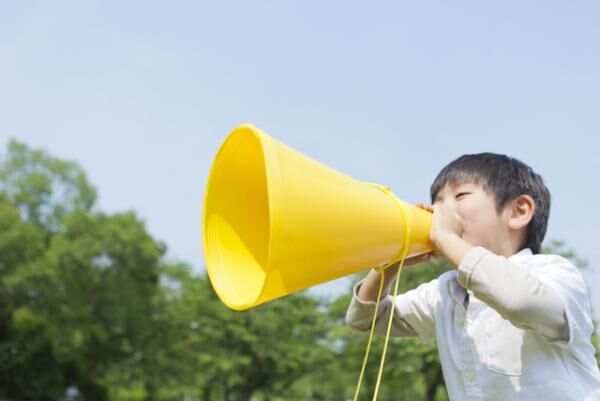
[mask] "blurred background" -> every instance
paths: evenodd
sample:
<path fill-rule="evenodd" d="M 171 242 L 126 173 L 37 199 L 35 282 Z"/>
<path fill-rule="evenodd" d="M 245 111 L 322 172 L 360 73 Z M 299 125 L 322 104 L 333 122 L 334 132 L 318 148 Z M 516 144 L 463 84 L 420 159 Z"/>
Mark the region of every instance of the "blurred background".
<path fill-rule="evenodd" d="M 390 185 L 398 197 L 412 203 L 429 201 L 429 186 L 442 167 L 462 154 L 489 151 L 518 157 L 543 176 L 554 197 L 545 249 L 570 257 L 582 270 L 589 286 L 596 319 L 600 310 L 600 253 L 595 236 L 600 213 L 594 202 L 599 198 L 600 64 L 600 5 L 596 2 L 474 2 L 317 2 L 67 1 L 26 1 L 0 3 L 0 399 L 11 400 L 318 400 L 351 400 L 367 338 L 346 328 L 343 319 L 354 277 L 343 278 L 243 313 L 230 312 L 216 299 L 205 274 L 200 233 L 202 197 L 211 162 L 225 136 L 240 122 L 251 122 L 286 144 L 357 179 Z M 446 400 L 446 394 L 434 344 L 392 340 L 380 400 Z M 435 277 L 449 267 L 436 261 L 404 273 L 402 287 L 407 289 Z M 372 395 L 378 360 L 374 355 L 365 380 L 364 397 Z"/>

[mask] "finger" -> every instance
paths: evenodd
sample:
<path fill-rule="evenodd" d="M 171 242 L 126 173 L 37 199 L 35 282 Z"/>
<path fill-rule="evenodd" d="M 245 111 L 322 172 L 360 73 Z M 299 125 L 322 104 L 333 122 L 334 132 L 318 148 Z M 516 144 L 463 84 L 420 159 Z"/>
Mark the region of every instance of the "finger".
<path fill-rule="evenodd" d="M 415 205 L 416 206 L 422 209 L 427 211 L 432 212 L 433 210 L 431 206 L 420 202 Z"/>

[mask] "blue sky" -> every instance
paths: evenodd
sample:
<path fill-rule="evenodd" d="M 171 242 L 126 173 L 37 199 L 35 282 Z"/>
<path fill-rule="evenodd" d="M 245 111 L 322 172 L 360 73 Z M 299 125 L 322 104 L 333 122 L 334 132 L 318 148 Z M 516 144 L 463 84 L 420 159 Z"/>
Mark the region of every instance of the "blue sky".
<path fill-rule="evenodd" d="M 462 154 L 485 151 L 505 153 L 522 159 L 543 175 L 554 197 L 547 239 L 561 239 L 594 266 L 600 262 L 597 240 L 600 159 L 598 155 L 600 121 L 600 3 L 592 1 L 411 2 L 287 1 L 204 2 L 200 1 L 21 1 L 0 4 L 0 146 L 11 137 L 80 163 L 100 192 L 99 207 L 112 212 L 134 209 L 146 221 L 150 232 L 169 246 L 169 257 L 191 263 L 197 272 L 203 269 L 200 229 L 202 196 L 211 161 L 224 137 L 237 124 L 250 121 L 288 145 L 355 178 L 391 185 L 397 196 L 410 202 L 427 201 L 429 185 L 442 166 Z M 344 290 L 346 280 L 317 288 L 322 294 Z M 597 287 L 600 275 L 587 274 L 589 287 Z M 600 309 L 600 294 L 593 288 L 596 310 Z"/>

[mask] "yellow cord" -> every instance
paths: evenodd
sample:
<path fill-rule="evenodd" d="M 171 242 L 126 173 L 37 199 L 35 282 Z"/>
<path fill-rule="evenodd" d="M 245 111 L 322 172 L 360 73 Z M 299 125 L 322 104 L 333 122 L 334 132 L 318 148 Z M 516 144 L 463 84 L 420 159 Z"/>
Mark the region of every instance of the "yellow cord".
<path fill-rule="evenodd" d="M 366 350 L 353 401 L 357 401 L 359 395 L 360 389 L 364 375 L 374 333 L 375 324 L 380 302 L 385 274 L 384 271 L 390 266 L 400 261 L 400 263 L 395 282 L 393 296 L 395 300 L 398 290 L 398 284 L 405 259 L 408 252 L 408 248 L 410 243 L 410 225 L 408 221 L 408 217 L 403 205 L 394 195 L 389 188 L 375 183 L 366 183 L 380 189 L 394 200 L 398 205 L 402 213 L 405 229 L 405 238 L 403 246 L 400 253 L 400 256 L 380 269 L 375 269 L 381 272 L 381 276 L 375 308 Z M 391 328 L 395 306 L 395 302 L 392 302 L 380 364 L 378 375 L 372 401 L 376 401 L 378 394 L 381 381 Z"/>
<path fill-rule="evenodd" d="M 366 367 L 373 337 L 376 318 L 377 316 L 383 285 L 384 277 L 384 273 L 385 272 L 381 271 L 381 278 L 379 286 L 376 304 L 372 322 L 368 341 L 364 357 L 362 366 L 357 384 L 353 401 L 357 401 L 358 399 L 359 393 Z"/>

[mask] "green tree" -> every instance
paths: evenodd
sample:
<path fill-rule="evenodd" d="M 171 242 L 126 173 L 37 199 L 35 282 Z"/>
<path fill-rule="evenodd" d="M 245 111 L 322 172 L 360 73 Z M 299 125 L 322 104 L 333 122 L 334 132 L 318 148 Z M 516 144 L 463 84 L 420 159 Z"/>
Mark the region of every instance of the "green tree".
<path fill-rule="evenodd" d="M 12 140 L 0 163 L 0 186 L 1 190 L 0 213 L 0 249 L 2 256 L 0 267 L 0 313 L 4 323 L 0 329 L 2 372 L 0 380 L 0 396 L 18 399 L 54 399 L 62 394 L 67 385 L 76 383 L 88 400 L 107 398 L 104 373 L 113 365 L 134 355 L 151 331 L 152 304 L 157 291 L 161 256 L 164 252 L 163 247 L 147 234 L 143 223 L 132 213 L 108 215 L 91 211 L 96 194 L 78 165 L 56 159 L 39 150 L 32 150 Z"/>
<path fill-rule="evenodd" d="M 165 325 L 178 340 L 162 346 L 172 358 L 161 357 L 162 363 L 170 369 L 157 369 L 152 375 L 157 383 L 165 383 L 165 377 L 159 373 L 169 370 L 175 374 L 168 376 L 170 387 L 178 388 L 203 400 L 245 401 L 254 398 L 270 399 L 286 394 L 290 385 L 323 364 L 329 363 L 332 355 L 328 348 L 320 342 L 328 333 L 330 324 L 322 312 L 320 303 L 315 299 L 303 294 L 298 294 L 243 312 L 230 311 L 217 299 L 206 276 L 194 277 L 183 266 L 172 266 L 166 270 L 164 284 L 164 296 L 168 303 Z M 150 364 L 156 368 L 158 364 Z"/>
<path fill-rule="evenodd" d="M 38 225 L 51 232 L 57 231 L 62 225 L 63 218 L 78 210 L 90 211 L 96 200 L 96 190 L 88 181 L 84 172 L 78 164 L 53 157 L 42 150 L 28 148 L 25 144 L 12 140 L 8 144 L 7 152 L 0 157 L 0 190 L 10 203 L 16 206 L 25 220 Z"/>

